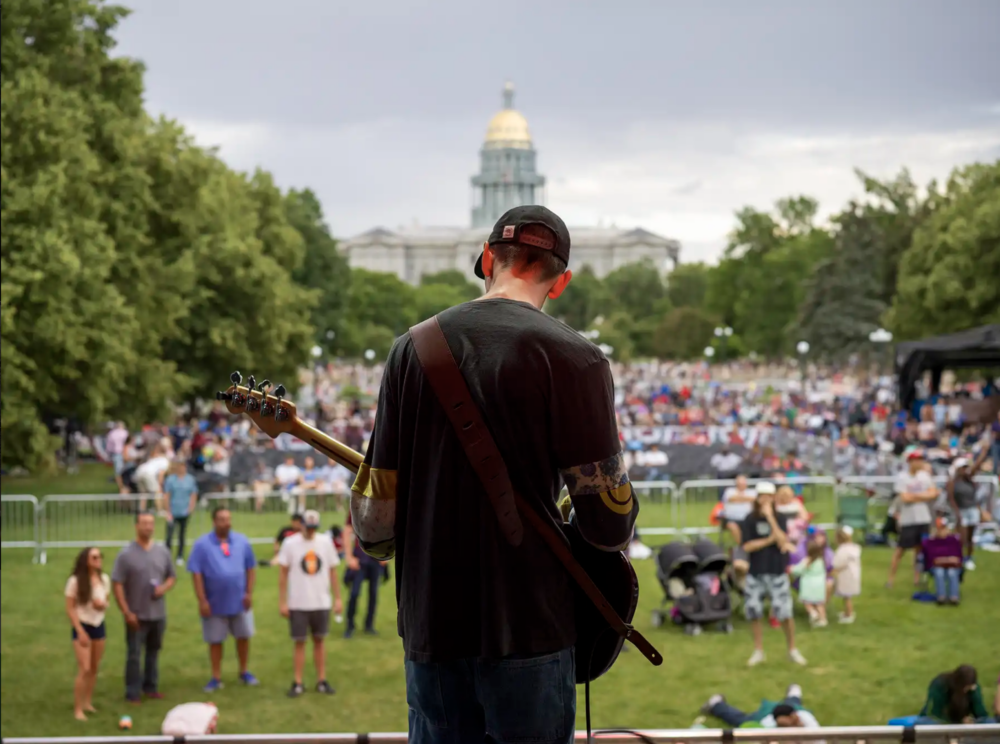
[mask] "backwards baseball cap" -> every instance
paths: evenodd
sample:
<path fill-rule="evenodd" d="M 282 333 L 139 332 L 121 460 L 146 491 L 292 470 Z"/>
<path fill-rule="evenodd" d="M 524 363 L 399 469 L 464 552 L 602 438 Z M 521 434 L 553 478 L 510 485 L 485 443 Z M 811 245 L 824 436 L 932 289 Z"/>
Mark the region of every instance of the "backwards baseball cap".
<path fill-rule="evenodd" d="M 924 454 L 922 450 L 918 448 L 911 448 L 906 454 L 906 461 L 919 460 L 924 460 Z"/>
<path fill-rule="evenodd" d="M 320 526 L 320 514 L 318 511 L 310 509 L 305 512 L 303 516 L 303 523 L 306 528 L 315 529 Z"/>
<path fill-rule="evenodd" d="M 496 223 L 487 242 L 492 247 L 499 244 L 517 244 L 535 247 L 551 251 L 568 266 L 570 255 L 570 237 L 568 229 L 562 219 L 546 207 L 535 205 L 525 205 L 508 210 Z M 482 267 L 482 253 L 475 263 L 475 275 L 481 279 L 485 279 Z"/>
<path fill-rule="evenodd" d="M 776 493 L 776 489 L 773 483 L 764 481 L 756 484 L 754 490 L 759 494 L 766 494 L 773 495 Z"/>

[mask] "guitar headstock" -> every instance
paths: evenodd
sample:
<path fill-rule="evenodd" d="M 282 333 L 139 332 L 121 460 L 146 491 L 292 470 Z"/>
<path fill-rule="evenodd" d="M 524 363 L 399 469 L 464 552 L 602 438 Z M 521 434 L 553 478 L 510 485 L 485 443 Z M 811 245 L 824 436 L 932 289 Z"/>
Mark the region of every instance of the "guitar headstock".
<path fill-rule="evenodd" d="M 253 375 L 249 376 L 247 386 L 241 385 L 242 375 L 237 371 L 231 374 L 232 385 L 225 391 L 216 393 L 216 398 L 224 402 L 227 409 L 231 414 L 245 414 L 261 431 L 274 438 L 283 433 L 291 433 L 298 420 L 295 404 L 284 400 L 286 391 L 283 385 L 278 385 L 270 392 L 272 385 L 269 380 L 263 380 L 258 386 Z"/>

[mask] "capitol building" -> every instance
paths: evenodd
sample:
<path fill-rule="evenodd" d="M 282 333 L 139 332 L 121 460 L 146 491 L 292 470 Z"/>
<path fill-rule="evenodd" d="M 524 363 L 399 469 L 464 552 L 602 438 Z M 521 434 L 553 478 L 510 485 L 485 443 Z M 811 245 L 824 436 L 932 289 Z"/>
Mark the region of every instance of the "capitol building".
<path fill-rule="evenodd" d="M 544 204 L 545 179 L 536 169 L 537 155 L 525 117 L 513 107 L 513 86 L 508 82 L 503 91 L 503 108 L 490 120 L 480 155 L 480 172 L 471 179 L 475 197 L 469 227 L 413 227 L 393 231 L 378 227 L 339 244 L 351 267 L 394 273 L 404 281 L 416 285 L 423 276 L 454 268 L 472 277 L 473 267 L 495 222 L 510 208 L 526 204 Z M 570 268 L 576 270 L 589 265 L 598 277 L 603 277 L 618 267 L 648 258 L 665 273 L 679 263 L 680 245 L 678 241 L 662 237 L 640 228 L 624 229 L 613 227 L 581 227 L 569 225 L 572 247 Z"/>

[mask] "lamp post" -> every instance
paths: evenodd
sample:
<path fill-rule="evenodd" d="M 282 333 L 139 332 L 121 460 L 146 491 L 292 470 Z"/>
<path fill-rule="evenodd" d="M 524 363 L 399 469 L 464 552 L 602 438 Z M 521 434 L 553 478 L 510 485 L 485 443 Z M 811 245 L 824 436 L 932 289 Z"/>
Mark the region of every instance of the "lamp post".
<path fill-rule="evenodd" d="M 728 357 L 727 351 L 728 339 L 733 333 L 733 328 L 726 326 L 724 327 L 716 327 L 714 330 L 714 334 L 720 341 L 720 359 L 725 361 Z"/>
<path fill-rule="evenodd" d="M 703 352 L 707 360 L 708 364 L 711 364 L 712 359 L 715 354 L 715 350 L 712 346 L 707 346 Z"/>
<path fill-rule="evenodd" d="M 369 348 L 364 353 L 364 358 L 370 363 L 375 359 L 376 353 L 374 350 Z"/>
<path fill-rule="evenodd" d="M 323 354 L 323 349 L 318 345 L 314 345 L 311 350 L 312 357 L 314 358 L 314 399 L 316 424 L 317 428 L 321 426 L 322 411 L 320 391 L 320 376 L 322 369 L 321 359 Z"/>
<path fill-rule="evenodd" d="M 883 357 L 884 355 L 883 348 L 887 349 L 893 338 L 893 334 L 889 331 L 881 327 L 876 330 L 871 332 L 868 337 L 870 342 L 879 350 L 877 354 L 879 373 L 880 378 L 881 376 L 884 360 Z"/>
<path fill-rule="evenodd" d="M 796 350 L 799 356 L 800 364 L 800 370 L 803 395 L 806 391 L 807 372 L 806 367 L 806 357 L 810 349 L 810 345 L 807 341 L 803 340 L 796 345 Z"/>

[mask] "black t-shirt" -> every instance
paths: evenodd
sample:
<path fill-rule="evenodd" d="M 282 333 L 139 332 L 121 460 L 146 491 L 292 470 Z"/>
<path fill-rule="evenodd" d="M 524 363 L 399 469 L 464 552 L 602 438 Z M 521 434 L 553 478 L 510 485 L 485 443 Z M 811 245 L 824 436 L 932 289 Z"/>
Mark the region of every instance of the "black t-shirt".
<path fill-rule="evenodd" d="M 574 597 L 568 573 L 524 517 L 525 535 L 520 547 L 511 547 L 500 533 L 495 512 L 422 369 L 407 334 L 398 339 L 388 357 L 366 461 L 375 498 L 395 498 L 395 544 L 398 629 L 408 659 L 424 661 L 550 653 L 575 644 Z M 463 304 L 439 314 L 439 324 L 520 494 L 556 523 L 561 521 L 556 503 L 564 479 L 573 498 L 578 527 L 588 540 L 609 547 L 621 547 L 630 538 L 638 508 L 624 469 L 614 410 L 614 386 L 608 363 L 598 348 L 572 329 L 524 302 L 493 298 Z"/>
<path fill-rule="evenodd" d="M 279 545 L 282 544 L 285 539 L 290 536 L 295 534 L 299 531 L 294 528 L 289 526 L 285 526 L 277 533 L 276 541 Z"/>
<path fill-rule="evenodd" d="M 749 562 L 749 574 L 754 576 L 773 575 L 780 575 L 785 573 L 788 565 L 788 555 L 782 552 L 778 544 L 771 544 L 762 549 L 752 552 L 748 552 Z M 741 523 L 742 546 L 752 541 L 769 537 L 772 530 L 768 520 L 762 516 L 758 517 L 752 513 Z M 781 530 L 787 534 L 787 516 L 776 512 L 774 516 L 777 523 Z"/>

